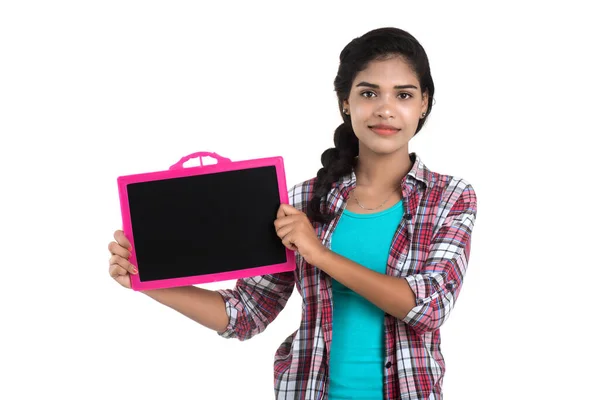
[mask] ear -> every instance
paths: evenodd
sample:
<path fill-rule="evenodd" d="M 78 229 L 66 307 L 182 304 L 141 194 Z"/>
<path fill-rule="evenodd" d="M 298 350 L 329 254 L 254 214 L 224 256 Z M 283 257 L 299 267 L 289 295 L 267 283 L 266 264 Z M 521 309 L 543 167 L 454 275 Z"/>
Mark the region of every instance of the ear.
<path fill-rule="evenodd" d="M 427 90 L 426 91 L 422 93 L 422 106 L 421 113 L 427 112 L 429 99 L 429 94 Z"/>
<path fill-rule="evenodd" d="M 343 100 L 343 108 L 348 109 L 349 109 L 349 104 L 347 100 Z"/>

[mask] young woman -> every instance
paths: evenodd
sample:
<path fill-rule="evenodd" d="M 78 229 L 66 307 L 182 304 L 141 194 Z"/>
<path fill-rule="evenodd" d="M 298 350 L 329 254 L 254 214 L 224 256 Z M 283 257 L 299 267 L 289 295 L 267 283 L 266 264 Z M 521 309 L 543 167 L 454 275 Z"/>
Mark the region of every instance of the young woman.
<path fill-rule="evenodd" d="M 430 171 L 417 154 L 408 150 L 408 143 L 420 130 L 431 110 L 434 88 L 426 52 L 414 37 L 400 29 L 382 27 L 351 41 L 341 52 L 339 70 L 334 82 L 343 123 L 335 130 L 334 146 L 322 154 L 323 167 L 314 178 L 296 185 L 289 190 L 290 205 L 281 205 L 273 226 L 285 247 L 296 251 L 296 271 L 237 280 L 235 289 L 212 291 L 192 286 L 142 292 L 228 338 L 246 340 L 263 331 L 284 307 L 295 286 L 304 300 L 300 327 L 283 342 L 276 353 L 274 367 L 276 399 L 441 399 L 445 364 L 440 349 L 440 326 L 447 320 L 460 292 L 468 264 L 471 234 L 476 216 L 476 197 L 473 187 L 463 179 Z M 138 272 L 128 261 L 130 244 L 120 230 L 108 247 L 111 253 L 109 274 L 125 287 L 130 287 L 129 274 Z"/>

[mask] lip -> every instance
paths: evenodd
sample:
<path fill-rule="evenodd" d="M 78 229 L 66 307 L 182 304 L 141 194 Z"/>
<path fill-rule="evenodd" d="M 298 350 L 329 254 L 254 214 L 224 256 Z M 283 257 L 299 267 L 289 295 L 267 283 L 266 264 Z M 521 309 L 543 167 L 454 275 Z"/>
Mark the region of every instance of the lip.
<path fill-rule="evenodd" d="M 388 135 L 386 136 L 392 135 L 397 133 L 400 129 L 394 127 L 389 125 L 377 124 L 379 125 L 370 126 L 369 128 L 376 133 L 380 135 Z"/>

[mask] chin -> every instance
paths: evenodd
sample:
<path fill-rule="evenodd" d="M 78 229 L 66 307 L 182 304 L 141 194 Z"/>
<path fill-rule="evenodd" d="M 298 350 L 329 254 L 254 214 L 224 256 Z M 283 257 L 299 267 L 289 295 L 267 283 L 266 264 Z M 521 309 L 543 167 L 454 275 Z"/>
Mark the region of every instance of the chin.
<path fill-rule="evenodd" d="M 404 147 L 405 146 L 396 146 L 392 147 L 388 146 L 377 146 L 373 147 L 368 147 L 368 151 L 369 151 L 375 154 L 380 155 L 382 156 L 395 154 L 401 151 Z"/>
<path fill-rule="evenodd" d="M 361 141 L 363 147 L 367 148 L 370 151 L 377 153 L 392 153 L 397 151 L 408 145 L 408 141 L 404 140 L 400 137 L 396 137 L 395 140 L 391 138 L 375 138 L 375 140 L 370 139 L 365 141 Z"/>

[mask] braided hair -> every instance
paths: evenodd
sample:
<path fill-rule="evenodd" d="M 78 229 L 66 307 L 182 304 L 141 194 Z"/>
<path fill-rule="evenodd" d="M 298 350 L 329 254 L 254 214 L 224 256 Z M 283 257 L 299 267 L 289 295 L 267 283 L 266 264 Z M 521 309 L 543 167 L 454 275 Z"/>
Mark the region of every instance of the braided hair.
<path fill-rule="evenodd" d="M 325 212 L 325 200 L 334 183 L 344 176 L 350 173 L 356 167 L 359 145 L 358 139 L 353 130 L 350 117 L 343 112 L 343 102 L 348 99 L 353 81 L 358 73 L 367 68 L 368 63 L 374 60 L 383 60 L 399 55 L 414 71 L 419 81 L 422 92 L 427 92 L 430 99 L 434 97 L 434 86 L 430 71 L 428 58 L 422 46 L 412 35 L 405 31 L 397 28 L 388 27 L 373 30 L 360 37 L 354 39 L 344 47 L 340 54 L 340 62 L 337 75 L 334 81 L 334 86 L 338 99 L 338 104 L 343 123 L 334 131 L 334 147 L 325 150 L 321 156 L 321 162 L 323 166 L 318 172 L 314 183 L 313 196 L 308 203 L 307 216 L 313 221 L 319 223 L 329 223 L 335 215 Z M 419 132 L 431 110 L 433 101 L 429 101 L 425 118 L 420 119 L 415 134 Z"/>

